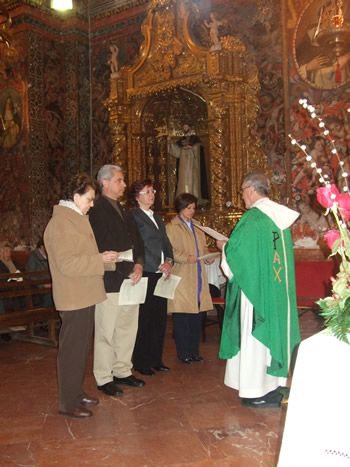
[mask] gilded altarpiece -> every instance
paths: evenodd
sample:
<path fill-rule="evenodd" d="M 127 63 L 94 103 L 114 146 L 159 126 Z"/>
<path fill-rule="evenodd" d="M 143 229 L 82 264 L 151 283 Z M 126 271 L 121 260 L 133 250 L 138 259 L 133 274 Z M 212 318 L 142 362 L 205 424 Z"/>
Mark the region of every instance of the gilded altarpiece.
<path fill-rule="evenodd" d="M 220 37 L 220 50 L 211 50 L 195 43 L 191 34 L 191 26 L 196 20 L 196 13 L 188 2 L 167 0 L 152 0 L 142 30 L 144 38 L 137 64 L 111 75 L 111 88 L 110 97 L 106 103 L 110 113 L 110 124 L 114 143 L 113 162 L 125 168 L 129 182 L 141 177 L 151 177 L 159 191 L 157 210 L 172 212 L 176 181 L 176 165 L 168 150 L 169 143 L 180 136 L 183 125 L 189 124 L 200 139 L 204 147 L 206 160 L 206 169 L 209 185 L 209 203 L 201 209 L 202 220 L 227 232 L 242 211 L 240 189 L 242 178 L 247 171 L 257 168 L 266 169 L 267 162 L 254 135 L 255 121 L 258 108 L 257 93 L 259 86 L 257 70 L 253 58 L 245 46 L 237 37 L 231 36 Z"/>

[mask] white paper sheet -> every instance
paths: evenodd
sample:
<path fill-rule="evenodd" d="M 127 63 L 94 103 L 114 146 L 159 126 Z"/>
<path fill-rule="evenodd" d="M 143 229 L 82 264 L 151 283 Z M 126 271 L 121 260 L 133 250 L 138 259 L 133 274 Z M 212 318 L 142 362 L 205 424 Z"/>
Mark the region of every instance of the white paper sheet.
<path fill-rule="evenodd" d="M 126 251 L 119 252 L 119 256 L 118 257 L 117 262 L 127 261 L 128 262 L 133 262 L 133 253 L 132 249 L 128 249 L 130 250 L 124 250 Z"/>
<path fill-rule="evenodd" d="M 195 227 L 198 228 L 203 231 L 208 235 L 217 240 L 222 240 L 227 241 L 228 239 L 229 238 L 209 227 L 207 227 L 199 225 L 196 224 Z"/>
<path fill-rule="evenodd" d="M 197 258 L 198 260 L 213 259 L 217 257 L 221 256 L 221 252 L 212 252 L 201 256 Z"/>
<path fill-rule="evenodd" d="M 167 278 L 163 275 L 158 281 L 154 291 L 154 295 L 162 297 L 169 299 L 174 299 L 174 297 L 175 291 L 178 285 L 181 280 L 181 277 L 172 274 Z"/>
<path fill-rule="evenodd" d="M 131 279 L 125 279 L 122 284 L 120 289 L 119 302 L 120 305 L 130 305 L 141 304 L 145 302 L 146 294 L 147 292 L 148 278 L 143 277 L 136 285 L 132 283 Z"/>

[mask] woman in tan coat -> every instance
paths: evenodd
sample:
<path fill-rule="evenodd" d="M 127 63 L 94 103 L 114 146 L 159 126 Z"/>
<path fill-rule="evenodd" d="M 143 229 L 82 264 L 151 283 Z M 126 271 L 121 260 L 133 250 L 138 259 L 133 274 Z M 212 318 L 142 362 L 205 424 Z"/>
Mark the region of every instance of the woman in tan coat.
<path fill-rule="evenodd" d="M 166 227 L 167 234 L 173 247 L 174 263 L 172 274 L 180 276 L 181 280 L 176 290 L 174 299 L 168 301 L 168 311 L 173 313 L 174 334 L 178 358 L 185 363 L 197 362 L 203 360 L 199 353 L 199 346 L 201 331 L 201 317 L 200 312 L 211 310 L 213 307 L 210 295 L 207 277 L 203 261 L 197 259 L 208 252 L 204 233 L 196 227 L 197 223 L 193 219 L 197 204 L 197 199 L 194 195 L 187 193 L 182 193 L 175 198 L 175 208 L 178 214 Z"/>
<path fill-rule="evenodd" d="M 54 207 L 53 214 L 45 230 L 44 239 L 52 279 L 53 297 L 56 308 L 59 312 L 62 323 L 59 338 L 59 346 L 57 362 L 57 367 L 59 391 L 59 410 L 61 414 L 77 418 L 89 417 L 93 413 L 85 407 L 98 404 L 98 399 L 88 396 L 82 389 L 87 359 L 92 337 L 93 329 L 95 304 L 104 301 L 106 297 L 103 281 L 104 269 L 114 268 L 117 257 L 117 252 L 107 252 L 99 253 L 93 232 L 86 214 L 93 205 L 95 194 L 94 182 L 87 174 L 80 174 L 72 178 L 58 206 Z"/>

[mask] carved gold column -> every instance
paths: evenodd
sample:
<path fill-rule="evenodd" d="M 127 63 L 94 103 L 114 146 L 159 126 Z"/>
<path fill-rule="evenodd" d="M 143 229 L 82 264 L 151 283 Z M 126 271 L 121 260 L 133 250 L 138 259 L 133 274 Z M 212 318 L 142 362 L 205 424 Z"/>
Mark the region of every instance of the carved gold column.
<path fill-rule="evenodd" d="M 209 102 L 208 114 L 209 128 L 209 148 L 211 157 L 210 174 L 210 182 L 212 203 L 212 207 L 222 209 L 227 201 L 227 184 L 226 161 L 228 155 L 225 143 L 224 132 L 224 128 L 227 109 L 223 104 L 222 100 L 216 101 L 213 100 Z"/>
<path fill-rule="evenodd" d="M 123 102 L 123 93 L 124 95 L 123 82 L 118 78 L 110 78 L 111 86 L 110 97 L 105 103 L 109 112 L 109 117 L 111 133 L 112 134 L 113 146 L 112 163 L 121 166 L 126 172 L 128 168 L 127 147 L 127 114 L 128 116 L 127 108 Z"/>
<path fill-rule="evenodd" d="M 130 115 L 128 127 L 128 136 L 129 156 L 128 160 L 129 172 L 129 183 L 141 178 L 145 175 L 147 162 L 146 163 L 145 143 L 141 136 L 142 130 L 141 120 L 139 116 L 143 105 L 143 101 L 137 98 L 132 106 L 130 102 Z"/>
<path fill-rule="evenodd" d="M 166 171 L 167 153 L 167 138 L 163 136 L 163 137 L 159 138 L 158 142 L 160 154 L 159 152 L 159 173 L 158 177 L 160 188 L 159 198 L 160 198 L 162 207 L 167 205 L 167 200 L 168 196 L 167 191 L 167 175 Z"/>
<path fill-rule="evenodd" d="M 146 157 L 146 173 L 147 178 L 154 179 L 154 154 L 155 138 L 152 136 L 148 136 L 146 142 L 146 152 L 147 150 Z"/>

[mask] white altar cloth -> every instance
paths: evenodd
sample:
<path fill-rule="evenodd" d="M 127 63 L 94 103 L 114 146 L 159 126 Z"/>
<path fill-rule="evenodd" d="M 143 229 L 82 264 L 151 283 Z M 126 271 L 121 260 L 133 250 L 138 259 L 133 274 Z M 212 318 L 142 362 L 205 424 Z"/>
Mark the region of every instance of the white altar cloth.
<path fill-rule="evenodd" d="M 300 345 L 292 381 L 285 425 L 279 459 L 278 467 L 350 467 L 350 345 L 342 342 L 325 330 L 303 341 Z"/>
<path fill-rule="evenodd" d="M 216 257 L 213 263 L 209 265 L 205 265 L 207 274 L 208 282 L 208 283 L 213 285 L 215 286 L 220 290 L 221 286 L 225 284 L 227 279 L 226 278 L 223 273 L 220 266 L 221 260 L 221 256 L 217 258 Z"/>

